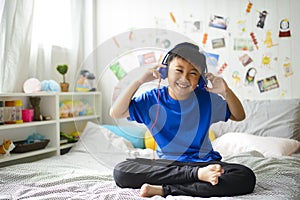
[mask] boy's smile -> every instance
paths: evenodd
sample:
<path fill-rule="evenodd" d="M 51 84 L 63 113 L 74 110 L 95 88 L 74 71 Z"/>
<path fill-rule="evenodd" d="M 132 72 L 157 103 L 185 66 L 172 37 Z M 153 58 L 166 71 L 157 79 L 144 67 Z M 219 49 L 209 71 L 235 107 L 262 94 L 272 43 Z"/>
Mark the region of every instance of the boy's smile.
<path fill-rule="evenodd" d="M 200 73 L 192 64 L 185 60 L 179 57 L 175 57 L 170 63 L 168 72 L 169 92 L 170 96 L 174 99 L 179 100 L 183 100 L 189 97 L 190 93 L 197 87 L 200 76 Z"/>

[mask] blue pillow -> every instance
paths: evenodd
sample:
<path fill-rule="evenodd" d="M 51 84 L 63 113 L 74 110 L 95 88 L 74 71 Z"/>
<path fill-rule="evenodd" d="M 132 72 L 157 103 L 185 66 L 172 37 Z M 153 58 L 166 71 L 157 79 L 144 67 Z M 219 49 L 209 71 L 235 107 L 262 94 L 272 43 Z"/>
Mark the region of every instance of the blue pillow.
<path fill-rule="evenodd" d="M 117 135 L 126 139 L 131 142 L 134 147 L 144 149 L 145 147 L 144 138 L 146 130 L 147 129 L 135 126 L 125 126 L 107 125 L 103 125 L 101 126 L 109 130 Z"/>

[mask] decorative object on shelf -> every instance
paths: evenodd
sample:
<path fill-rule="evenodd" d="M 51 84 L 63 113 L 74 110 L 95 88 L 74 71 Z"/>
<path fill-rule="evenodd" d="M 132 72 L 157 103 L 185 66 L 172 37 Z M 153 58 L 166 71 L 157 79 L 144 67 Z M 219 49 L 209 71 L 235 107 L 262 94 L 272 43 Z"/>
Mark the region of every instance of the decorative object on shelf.
<path fill-rule="evenodd" d="M 49 139 L 45 139 L 45 136 L 44 136 L 39 133 L 34 133 L 30 135 L 29 135 L 26 140 L 19 141 L 15 141 L 15 148 L 11 151 L 14 153 L 22 153 L 36 150 L 43 149 L 45 148 L 50 141 Z"/>
<path fill-rule="evenodd" d="M 40 92 L 41 88 L 41 83 L 38 79 L 34 78 L 29 78 L 31 79 L 28 79 L 24 82 L 23 87 L 24 92 L 27 93 L 31 93 Z"/>
<path fill-rule="evenodd" d="M 10 154 L 10 153 L 15 147 L 15 146 L 12 141 L 13 140 L 8 140 L 4 139 L 3 142 L 2 146 L 1 144 L 0 147 L 0 153 L 2 156 L 6 156 Z"/>
<path fill-rule="evenodd" d="M 23 109 L 22 112 L 22 116 L 23 122 L 32 122 L 34 117 L 34 110 L 32 109 Z"/>
<path fill-rule="evenodd" d="M 73 143 L 78 141 L 80 137 L 80 135 L 81 133 L 77 131 L 78 132 L 74 132 L 70 134 L 66 133 L 61 131 L 60 134 L 60 139 L 62 140 L 66 140 L 68 144 L 69 143 Z"/>
<path fill-rule="evenodd" d="M 41 83 L 41 91 L 52 92 L 60 92 L 60 88 L 59 84 L 56 81 L 52 80 L 43 80 Z"/>
<path fill-rule="evenodd" d="M 40 110 L 40 102 L 41 98 L 39 97 L 30 97 L 30 102 L 34 110 L 34 115 L 33 120 L 36 121 L 41 121 L 42 119 L 41 113 Z"/>
<path fill-rule="evenodd" d="M 62 64 L 64 65 L 58 65 L 56 68 L 59 73 L 63 76 L 63 82 L 60 83 L 61 91 L 64 92 L 68 92 L 69 88 L 69 84 L 70 83 L 66 82 L 65 75 L 68 71 L 68 65 L 66 64 Z"/>
<path fill-rule="evenodd" d="M 80 73 L 80 77 L 77 82 L 76 85 L 76 91 L 81 92 L 85 92 L 96 91 L 96 90 L 93 85 L 93 81 L 95 78 L 94 74 L 89 72 L 88 70 L 81 70 Z"/>
<path fill-rule="evenodd" d="M 93 111 L 91 107 L 87 101 L 83 100 L 63 100 L 65 101 L 61 101 L 59 105 L 60 118 L 76 117 L 81 116 L 92 115 L 93 113 Z"/>
<path fill-rule="evenodd" d="M 46 139 L 42 141 L 37 141 L 30 143 L 26 143 L 26 140 L 18 141 L 15 142 L 15 147 L 12 151 L 12 153 L 23 153 L 32 151 L 37 150 L 44 149 L 50 141 L 49 139 Z"/>
<path fill-rule="evenodd" d="M 23 106 L 22 100 L 18 99 L 19 100 L 15 100 L 16 116 L 16 123 L 18 124 L 23 123 L 22 114 L 22 104 Z"/>
<path fill-rule="evenodd" d="M 7 124 L 16 124 L 16 110 L 15 101 L 13 100 L 8 100 L 10 101 L 5 101 L 4 116 L 4 123 Z"/>

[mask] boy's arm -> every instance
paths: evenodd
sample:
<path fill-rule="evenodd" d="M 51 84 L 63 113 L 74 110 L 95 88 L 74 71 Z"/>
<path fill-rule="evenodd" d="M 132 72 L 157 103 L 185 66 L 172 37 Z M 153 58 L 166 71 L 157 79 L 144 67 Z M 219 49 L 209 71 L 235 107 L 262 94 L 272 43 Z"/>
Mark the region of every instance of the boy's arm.
<path fill-rule="evenodd" d="M 137 89 L 143 84 L 138 81 L 138 80 L 134 81 L 133 81 L 118 97 L 110 109 L 110 113 L 109 113 L 112 118 L 124 118 L 129 117 L 129 112 L 128 110 L 130 102 Z"/>
<path fill-rule="evenodd" d="M 209 73 L 206 76 L 208 80 L 210 80 L 212 84 L 212 88 L 207 88 L 207 91 L 215 93 L 217 93 L 223 96 L 227 103 L 230 111 L 231 113 L 230 119 L 236 121 L 240 121 L 244 119 L 245 119 L 245 112 L 243 107 L 240 101 L 234 93 L 228 86 L 224 79 L 220 77 L 214 76 L 213 74 Z"/>
<path fill-rule="evenodd" d="M 148 69 L 141 77 L 139 77 L 132 82 L 118 97 L 112 106 L 109 113 L 112 118 L 124 118 L 129 117 L 129 111 L 128 109 L 132 98 L 139 87 L 144 83 L 155 80 L 160 78 L 160 75 L 158 71 L 157 72 L 157 67 L 161 67 L 158 64 L 156 67 Z"/>
<path fill-rule="evenodd" d="M 244 109 L 240 101 L 236 96 L 232 90 L 228 87 L 228 89 L 222 95 L 225 99 L 227 102 L 229 109 L 231 113 L 230 119 L 236 121 L 240 121 L 244 120 L 246 116 L 245 113 Z"/>

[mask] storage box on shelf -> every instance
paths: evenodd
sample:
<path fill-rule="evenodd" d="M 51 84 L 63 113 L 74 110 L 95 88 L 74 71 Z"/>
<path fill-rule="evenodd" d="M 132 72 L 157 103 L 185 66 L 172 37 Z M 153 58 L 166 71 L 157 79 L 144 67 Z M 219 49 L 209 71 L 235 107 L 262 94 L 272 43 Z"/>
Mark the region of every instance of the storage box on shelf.
<path fill-rule="evenodd" d="M 78 132 L 81 133 L 85 127 L 87 121 L 91 121 L 95 123 L 101 124 L 101 109 L 102 111 L 101 94 L 98 92 L 72 92 L 68 93 L 62 93 L 59 97 L 59 112 L 60 132 L 68 133 L 69 134 Z M 60 145 L 61 152 L 65 152 L 65 149 L 69 149 L 75 143 L 69 143 Z"/>
<path fill-rule="evenodd" d="M 4 101 L 15 100 L 22 100 L 22 109 L 30 108 L 31 105 L 29 99 L 31 97 L 41 97 L 40 108 L 41 115 L 49 117 L 47 120 L 27 122 L 12 124 L 8 124 L 0 125 L 0 143 L 1 145 L 4 139 L 10 139 L 13 141 L 19 141 L 26 140 L 28 136 L 34 133 L 39 133 L 45 137 L 45 138 L 50 140 L 46 147 L 42 149 L 21 153 L 12 153 L 8 156 L 4 156 L 0 155 L 0 167 L 1 167 L 22 162 L 26 162 L 39 159 L 57 155 L 60 155 L 62 150 L 70 147 L 75 143 L 60 145 L 60 132 L 62 131 L 67 133 L 78 132 L 82 132 L 88 120 L 101 124 L 101 92 L 79 92 L 57 93 L 46 93 L 43 92 L 39 93 L 33 93 L 29 94 L 25 93 L 20 93 L 0 94 L 0 100 Z M 78 110 L 71 110 L 72 114 L 66 118 L 60 118 L 60 102 L 67 100 L 75 101 L 82 101 L 88 103 L 92 111 L 86 115 L 87 113 L 78 114 Z"/>

